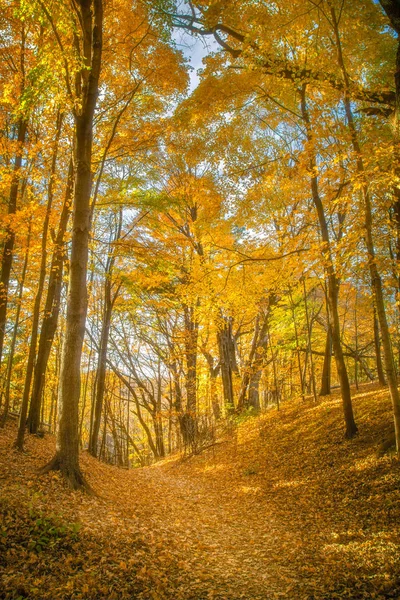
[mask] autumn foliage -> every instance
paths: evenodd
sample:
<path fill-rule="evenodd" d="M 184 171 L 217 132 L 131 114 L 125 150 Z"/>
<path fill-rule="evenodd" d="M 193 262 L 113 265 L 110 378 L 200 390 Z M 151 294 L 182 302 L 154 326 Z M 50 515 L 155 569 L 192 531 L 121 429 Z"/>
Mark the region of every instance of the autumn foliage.
<path fill-rule="evenodd" d="M 59 472 L 72 490 L 84 490 L 87 511 L 102 505 L 92 494 L 107 486 L 108 472 L 122 497 L 148 484 L 150 501 L 124 505 L 129 514 L 140 513 L 147 533 L 153 509 L 161 531 L 161 512 L 177 505 L 176 522 L 181 522 L 178 488 L 202 500 L 192 528 L 186 516 L 176 531 L 192 545 L 202 522 L 205 529 L 204 551 L 212 547 L 210 518 L 230 521 L 224 512 L 213 512 L 213 492 L 207 491 L 207 480 L 219 492 L 246 476 L 264 484 L 228 501 L 227 512 L 243 517 L 236 534 L 232 524 L 217 545 L 223 556 L 208 565 L 216 573 L 215 597 L 309 597 L 358 597 L 355 569 L 345 577 L 344 563 L 360 565 L 360 597 L 389 597 L 397 592 L 393 538 L 385 537 L 392 512 L 384 522 L 385 494 L 367 500 L 358 478 L 365 472 L 391 495 L 400 451 L 400 397 L 398 387 L 400 356 L 400 13 L 397 1 L 301 0 L 274 2 L 225 0 L 0 0 L 0 428 L 4 430 L 4 453 L 12 459 L 4 510 L 9 550 L 20 548 L 21 575 L 6 575 L 7 598 L 45 597 L 46 570 L 37 552 L 69 554 L 75 547 L 83 566 L 75 587 L 73 560 L 62 594 L 68 597 L 214 597 L 213 578 L 196 563 L 196 580 L 184 565 L 184 553 L 166 551 L 173 530 L 154 544 L 147 537 L 111 534 L 112 520 L 104 504 L 104 529 L 92 536 L 80 525 L 93 517 L 69 514 Z M 263 580 L 262 565 L 278 554 L 248 537 L 256 519 L 253 503 L 262 502 L 257 519 L 275 523 L 283 560 L 281 572 Z M 11 479 L 27 469 L 39 495 L 30 497 L 27 488 L 20 508 Z M 97 572 L 96 536 L 117 556 L 114 563 Z M 348 523 L 342 532 L 333 526 L 331 510 L 347 496 L 354 515 L 342 506 L 338 515 Z M 355 488 L 384 528 L 370 535 L 366 508 L 353 495 Z M 36 562 L 44 574 L 24 592 L 22 580 Z M 43 507 L 53 493 L 64 503 L 64 515 Z M 291 566 L 302 558 L 310 572 L 296 579 Z M 133 572 L 122 543 L 140 555 Z M 248 451 L 253 457 L 242 474 L 238 465 Z M 287 511 L 285 497 L 294 503 L 293 529 Z M 246 539 L 243 555 L 227 552 Z M 265 480 L 291 483 L 265 490 Z M 33 463 L 46 478 L 34 482 Z M 390 397 L 391 411 L 380 407 L 380 399 Z M 153 583 L 149 583 L 156 559 L 160 562 Z M 205 462 L 196 492 L 196 471 Z M 11 451 L 36 448 L 32 456 Z M 132 475 L 120 469 L 146 468 Z M 369 566 L 380 564 L 375 580 Z M 216 451 L 215 468 L 206 461 Z M 377 543 L 386 547 L 378 561 Z M 253 563 L 260 571 L 250 582 Z M 381 444 L 381 459 L 371 449 Z M 315 524 L 310 522 L 315 495 Z M 192 596 L 182 590 L 191 581 Z M 56 583 L 46 582 L 49 595 Z"/>

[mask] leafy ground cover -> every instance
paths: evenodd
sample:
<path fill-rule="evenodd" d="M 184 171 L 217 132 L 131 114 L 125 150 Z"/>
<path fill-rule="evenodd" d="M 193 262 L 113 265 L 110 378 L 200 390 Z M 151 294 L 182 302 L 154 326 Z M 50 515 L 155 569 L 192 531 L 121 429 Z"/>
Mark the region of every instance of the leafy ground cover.
<path fill-rule="evenodd" d="M 0 510 L 2 517 L 0 533 L 0 599 L 175 599 L 179 600 L 234 599 L 385 599 L 400 598 L 400 467 L 392 453 L 379 451 L 381 444 L 391 436 L 391 410 L 387 392 L 369 384 L 353 395 L 360 435 L 353 441 L 344 441 L 340 399 L 334 395 L 319 404 L 297 403 L 239 423 L 221 442 L 195 458 L 174 457 L 150 467 L 129 471 L 105 465 L 82 453 L 84 473 L 98 496 L 92 497 L 68 490 L 58 473 L 37 477 L 36 472 L 54 453 L 54 437 L 28 438 L 24 455 L 12 449 L 16 426 L 11 423 L 0 433 Z"/>

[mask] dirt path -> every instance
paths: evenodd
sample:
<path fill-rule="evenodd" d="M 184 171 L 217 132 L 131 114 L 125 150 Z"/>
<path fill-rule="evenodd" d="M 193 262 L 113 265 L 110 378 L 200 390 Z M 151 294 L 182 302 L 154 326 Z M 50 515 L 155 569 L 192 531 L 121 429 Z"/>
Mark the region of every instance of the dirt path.
<path fill-rule="evenodd" d="M 117 475 L 107 496 L 112 506 L 118 505 L 122 520 L 145 524 L 150 543 L 164 549 L 168 548 L 180 561 L 184 570 L 190 577 L 190 590 L 185 577 L 182 589 L 177 590 L 177 597 L 210 598 L 216 597 L 265 599 L 282 597 L 295 587 L 298 577 L 294 569 L 290 567 L 287 554 L 281 555 L 282 548 L 280 542 L 288 533 L 282 531 L 284 524 L 278 524 L 267 501 L 249 486 L 245 489 L 239 489 L 228 479 L 222 478 L 219 470 L 208 472 L 208 476 L 199 473 L 194 476 L 183 468 L 172 467 L 166 468 L 153 467 L 124 475 L 124 484 Z"/>

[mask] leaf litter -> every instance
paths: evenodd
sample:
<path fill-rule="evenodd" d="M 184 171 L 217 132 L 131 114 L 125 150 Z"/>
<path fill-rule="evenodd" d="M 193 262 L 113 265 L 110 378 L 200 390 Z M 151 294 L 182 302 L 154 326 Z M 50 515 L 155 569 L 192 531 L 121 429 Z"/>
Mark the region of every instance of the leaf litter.
<path fill-rule="evenodd" d="M 238 423 L 220 444 L 190 459 L 176 455 L 154 465 L 129 471 L 100 463 L 84 452 L 82 456 L 82 468 L 97 497 L 70 491 L 58 473 L 37 477 L 36 472 L 54 453 L 54 437 L 28 437 L 24 455 L 12 449 L 16 425 L 10 424 L 0 432 L 0 510 L 2 517 L 0 533 L 0 598 L 9 600 L 40 599 L 180 600 L 235 599 L 261 600 L 400 599 L 400 471 L 398 461 L 390 453 L 379 455 L 378 445 L 391 432 L 391 410 L 386 391 L 369 384 L 353 397 L 360 434 L 354 441 L 344 441 L 339 396 L 333 395 L 319 404 L 293 403 Z"/>

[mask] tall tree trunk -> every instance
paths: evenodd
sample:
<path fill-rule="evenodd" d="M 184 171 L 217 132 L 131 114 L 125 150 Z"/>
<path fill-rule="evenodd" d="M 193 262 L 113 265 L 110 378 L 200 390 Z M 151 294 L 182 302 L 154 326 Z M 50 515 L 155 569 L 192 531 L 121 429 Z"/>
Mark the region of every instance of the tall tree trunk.
<path fill-rule="evenodd" d="M 386 382 L 383 369 L 381 353 L 381 347 L 379 327 L 378 318 L 377 320 L 375 305 L 373 311 L 374 333 L 374 345 L 375 349 L 376 363 L 379 384 L 386 387 Z"/>
<path fill-rule="evenodd" d="M 341 342 L 340 323 L 338 309 L 338 282 L 333 263 L 328 225 L 319 191 L 318 177 L 315 174 L 317 170 L 315 151 L 313 148 L 314 138 L 309 114 L 306 101 L 306 84 L 303 84 L 301 90 L 301 106 L 302 116 L 306 129 L 307 141 L 309 145 L 309 160 L 310 180 L 312 197 L 318 218 L 322 240 L 324 244 L 323 253 L 328 286 L 327 294 L 329 311 L 331 317 L 332 341 L 333 348 L 340 385 L 345 424 L 345 434 L 346 438 L 352 438 L 357 432 L 357 427 L 354 419 L 348 375 L 343 353 Z"/>
<path fill-rule="evenodd" d="M 28 428 L 30 433 L 37 433 L 40 422 L 39 418 L 44 386 L 46 370 L 58 324 L 61 300 L 63 269 L 65 258 L 65 236 L 71 211 L 71 201 L 73 186 L 73 164 L 70 160 L 66 190 L 52 257 L 42 325 L 39 339 L 38 350 L 34 373 L 31 400 L 28 418 Z"/>
<path fill-rule="evenodd" d="M 63 348 L 59 390 L 59 425 L 55 456 L 43 470 L 60 469 L 73 489 L 87 487 L 79 465 L 79 418 L 80 372 L 81 358 L 87 309 L 87 287 L 86 283 L 90 221 L 90 200 L 92 180 L 91 169 L 93 129 L 93 120 L 98 94 L 101 63 L 103 19 L 103 0 L 76 0 L 75 5 L 82 27 L 84 68 L 77 76 L 77 87 L 82 89 L 82 97 L 81 108 L 75 112 L 75 156 L 76 172 L 74 192 L 72 238 L 65 336 Z"/>
<path fill-rule="evenodd" d="M 10 222 L 6 230 L 6 238 L 3 249 L 0 278 L 0 365 L 2 358 L 7 314 L 8 294 L 9 285 L 15 240 L 15 231 L 13 223 Z M 27 129 L 27 122 L 21 117 L 18 122 L 17 143 L 18 141 L 17 151 L 14 163 L 13 174 L 10 189 L 8 205 L 8 216 L 16 215 L 17 207 L 18 192 L 20 180 L 20 172 L 22 164 L 23 153 Z"/>
<path fill-rule="evenodd" d="M 261 407 L 259 386 L 263 370 L 266 364 L 266 356 L 268 347 L 269 335 L 269 321 L 271 313 L 271 307 L 276 303 L 277 299 L 275 295 L 271 294 L 268 300 L 268 305 L 261 330 L 254 358 L 252 372 L 249 384 L 248 400 L 249 406 L 258 411 Z"/>
<path fill-rule="evenodd" d="M 314 402 L 317 402 L 317 397 L 315 377 L 314 363 L 313 359 L 312 346 L 312 320 L 310 319 L 308 303 L 306 284 L 304 274 L 302 277 L 304 300 L 306 321 L 307 331 L 307 345 L 308 353 L 310 364 L 310 370 L 311 384 L 314 400 Z"/>
<path fill-rule="evenodd" d="M 117 296 L 118 290 L 112 297 L 112 277 L 115 260 L 115 247 L 114 245 L 120 237 L 122 226 L 122 211 L 120 211 L 118 224 L 116 233 L 110 240 L 108 257 L 105 272 L 104 295 L 104 310 L 102 324 L 101 335 L 95 384 L 94 404 L 93 409 L 92 425 L 89 443 L 89 451 L 92 456 L 98 456 L 98 436 L 99 436 L 105 386 L 108 346 L 111 324 L 113 306 Z"/>
<path fill-rule="evenodd" d="M 198 324 L 194 307 L 184 306 L 185 336 L 186 379 L 187 402 L 186 407 L 187 413 L 195 417 L 197 412 L 197 362 L 198 340 Z"/>
<path fill-rule="evenodd" d="M 301 357 L 299 339 L 297 325 L 295 310 L 295 306 L 294 304 L 291 290 L 289 285 L 289 295 L 292 318 L 294 328 L 296 351 L 296 355 L 299 374 L 301 396 L 304 401 L 305 399 L 305 387 L 304 382 L 303 371 L 301 363 Z"/>
<path fill-rule="evenodd" d="M 233 372 L 238 373 L 238 369 L 236 359 L 236 353 L 235 344 L 232 331 L 232 318 L 225 318 L 220 314 L 218 325 L 218 331 L 217 336 L 223 389 L 224 399 L 224 406 L 227 413 L 232 412 L 235 407 L 233 383 Z"/>
<path fill-rule="evenodd" d="M 39 322 L 40 316 L 40 309 L 46 274 L 47 252 L 47 242 L 49 225 L 54 195 L 54 181 L 56 169 L 59 141 L 62 124 L 62 114 L 58 110 L 56 125 L 56 129 L 50 173 L 47 194 L 47 203 L 42 233 L 41 248 L 41 257 L 39 271 L 39 277 L 33 310 L 31 334 L 30 344 L 26 369 L 24 388 L 17 437 L 15 445 L 19 450 L 23 449 L 24 438 L 32 378 L 35 363 Z M 39 408 L 38 420 L 40 420 L 40 406 Z"/>
<path fill-rule="evenodd" d="M 240 412 L 244 410 L 248 407 L 248 395 L 247 395 L 249 383 L 251 378 L 252 370 L 252 365 L 258 344 L 260 333 L 260 315 L 257 315 L 256 318 L 254 331 L 253 338 L 248 358 L 244 367 L 242 370 L 242 377 L 241 388 L 239 394 L 237 406 L 237 411 Z"/>
<path fill-rule="evenodd" d="M 344 84 L 344 95 L 343 99 L 347 121 L 351 136 L 351 140 L 356 159 L 357 172 L 361 176 L 362 186 L 361 190 L 363 202 L 365 225 L 365 240 L 368 257 L 368 262 L 377 315 L 381 331 L 385 370 L 392 402 L 396 445 L 397 452 L 400 456 L 400 396 L 397 384 L 397 377 L 385 307 L 382 282 L 377 266 L 373 235 L 373 229 L 371 199 L 365 179 L 364 165 L 350 100 L 350 82 L 344 62 L 337 18 L 334 8 L 332 5 L 331 14 L 338 54 L 338 62 L 342 72 Z"/>
<path fill-rule="evenodd" d="M 321 396 L 325 396 L 330 395 L 331 391 L 331 369 L 332 347 L 332 337 L 330 323 L 328 322 L 324 355 L 324 359 L 322 372 L 321 379 L 321 386 L 319 394 Z"/>
<path fill-rule="evenodd" d="M 221 412 L 219 403 L 218 399 L 217 386 L 217 379 L 220 369 L 220 364 L 215 365 L 215 359 L 207 349 L 203 345 L 202 350 L 203 356 L 205 357 L 209 369 L 210 391 L 210 395 L 212 410 L 215 420 L 219 420 L 221 416 Z"/>
<path fill-rule="evenodd" d="M 185 446 L 189 446 L 194 449 L 197 437 L 197 363 L 198 341 L 198 323 L 194 307 L 184 305 L 185 341 L 186 377 L 185 377 L 187 401 L 186 402 L 186 409 L 180 420 L 181 431 Z"/>
<path fill-rule="evenodd" d="M 261 310 L 257 317 L 256 326 L 249 355 L 242 378 L 241 388 L 239 396 L 237 410 L 242 410 L 250 406 L 256 410 L 260 410 L 258 387 L 261 376 L 262 365 L 264 360 L 264 356 L 268 345 L 268 330 L 270 313 L 271 299 L 270 297 L 267 307 Z"/>
<path fill-rule="evenodd" d="M 17 301 L 17 305 L 12 337 L 10 347 L 10 351 L 8 357 L 6 377 L 4 408 L 0 423 L 0 427 L 4 427 L 8 415 L 10 402 L 10 390 L 14 356 L 19 326 L 21 308 L 26 275 L 28 266 L 31 235 L 31 220 L 30 218 L 28 231 L 27 244 L 19 288 Z"/>
<path fill-rule="evenodd" d="M 160 457 L 165 457 L 164 433 L 163 429 L 162 410 L 162 387 L 161 366 L 161 362 L 159 359 L 158 363 L 157 384 L 156 409 L 153 418 L 154 427 L 156 443 L 157 451 Z"/>
<path fill-rule="evenodd" d="M 114 449 L 115 463 L 119 466 L 123 466 L 122 450 L 120 440 L 118 434 L 116 423 L 115 412 L 115 406 L 113 411 L 111 407 L 111 402 L 106 393 L 105 396 L 105 402 L 107 410 L 107 414 L 110 416 L 111 432 L 113 439 L 114 445 Z"/>
<path fill-rule="evenodd" d="M 380 0 L 380 3 L 388 17 L 392 27 L 397 35 L 397 47 L 395 68 L 394 72 L 395 94 L 395 110 L 393 124 L 393 168 L 394 180 L 400 181 L 400 6 L 398 0 Z M 393 209 L 396 229 L 395 233 L 396 237 L 396 253 L 395 251 L 397 266 L 397 299 L 398 313 L 400 317 L 400 186 L 398 183 L 393 186 L 392 190 L 394 198 L 393 205 Z M 399 365 L 400 363 L 400 351 L 399 353 Z"/>

